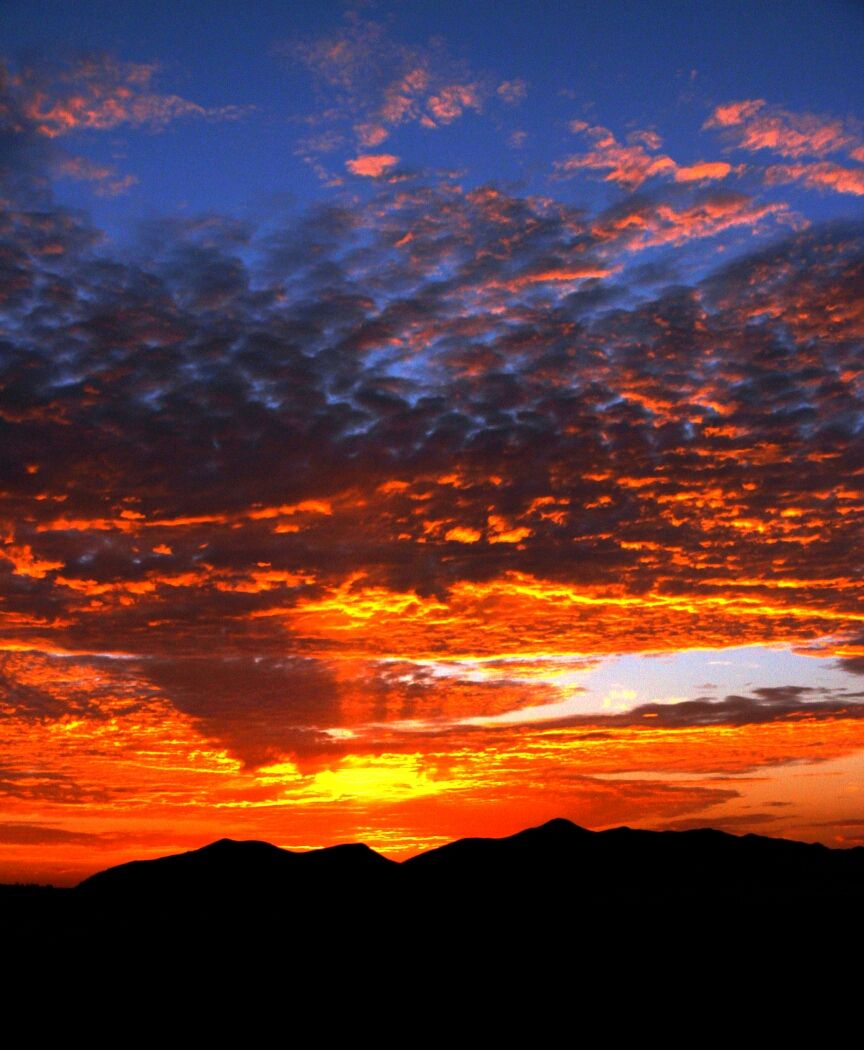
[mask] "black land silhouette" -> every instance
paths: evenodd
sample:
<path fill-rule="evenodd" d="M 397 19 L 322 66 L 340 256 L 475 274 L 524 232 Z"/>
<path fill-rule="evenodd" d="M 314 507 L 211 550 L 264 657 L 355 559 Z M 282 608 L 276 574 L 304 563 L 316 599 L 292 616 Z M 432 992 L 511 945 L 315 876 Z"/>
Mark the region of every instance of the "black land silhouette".
<path fill-rule="evenodd" d="M 465 838 L 396 864 L 361 843 L 292 853 L 265 842 L 221 840 L 187 853 L 120 865 L 95 874 L 73 889 L 0 886 L 0 931 L 10 945 L 23 938 L 39 944 L 82 937 L 93 943 L 199 941 L 203 938 L 245 944 L 286 936 L 295 944 L 330 946 L 375 938 L 426 944 L 426 952 L 444 952 L 467 937 L 478 943 L 540 948 L 563 938 L 608 937 L 611 930 L 651 929 L 652 936 L 678 934 L 711 925 L 731 937 L 766 928 L 766 923 L 791 926 L 806 934 L 829 929 L 849 931 L 864 918 L 864 847 L 841 849 L 753 835 L 737 836 L 714 830 L 651 832 L 623 827 L 594 833 L 561 818 L 502 839 Z"/>

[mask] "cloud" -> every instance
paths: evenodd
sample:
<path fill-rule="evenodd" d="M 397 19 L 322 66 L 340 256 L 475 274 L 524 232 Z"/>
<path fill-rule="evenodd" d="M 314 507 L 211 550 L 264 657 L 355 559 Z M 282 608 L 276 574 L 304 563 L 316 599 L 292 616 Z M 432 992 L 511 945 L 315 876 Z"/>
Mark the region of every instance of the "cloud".
<path fill-rule="evenodd" d="M 635 131 L 630 134 L 626 145 L 619 142 L 610 130 L 601 126 L 591 126 L 580 120 L 570 122 L 570 130 L 591 140 L 593 147 L 586 152 L 572 155 L 554 164 L 559 177 L 570 176 L 583 171 L 602 173 L 605 181 L 612 182 L 626 189 L 636 189 L 649 180 L 657 177 L 670 178 L 678 182 L 708 182 L 726 178 L 734 170 L 727 162 L 701 162 L 688 166 L 680 166 L 670 156 L 657 152 L 663 142 L 655 131 L 648 130 Z"/>
<path fill-rule="evenodd" d="M 771 106 L 759 98 L 716 106 L 702 129 L 719 130 L 732 148 L 755 152 L 767 150 L 799 162 L 794 164 L 775 164 L 760 168 L 716 160 L 702 160 L 685 166 L 660 151 L 662 140 L 653 129 L 632 131 L 624 144 L 607 128 L 580 120 L 571 121 L 570 130 L 589 139 L 592 148 L 554 163 L 557 177 L 569 177 L 584 172 L 597 175 L 627 190 L 637 189 L 650 180 L 670 179 L 678 183 L 704 183 L 726 179 L 732 175 L 756 174 L 768 186 L 797 182 L 810 188 L 861 195 L 861 169 L 826 160 L 802 162 L 807 157 L 823 158 L 842 151 L 854 161 L 863 150 L 861 131 L 856 122 L 806 113 L 795 113 Z"/>
<path fill-rule="evenodd" d="M 123 62 L 109 55 L 99 54 L 62 64 L 25 67 L 9 76 L 9 83 L 18 101 L 23 115 L 40 135 L 53 138 L 84 130 L 105 131 L 124 125 L 158 130 L 179 119 L 235 120 L 243 115 L 244 109 L 236 106 L 207 107 L 177 95 L 159 92 L 152 86 L 159 69 L 155 64 Z"/>
<path fill-rule="evenodd" d="M 830 162 L 813 163 L 789 165 L 770 165 L 764 171 L 765 184 L 772 185 L 791 183 L 799 183 L 809 188 L 840 193 L 846 193 L 858 196 L 864 195 L 864 168 L 852 168 Z"/>
<path fill-rule="evenodd" d="M 864 674 L 864 634 L 850 636 L 845 642 L 839 664 L 842 669 L 852 674 Z"/>
<path fill-rule="evenodd" d="M 429 97 L 427 103 L 428 114 L 420 121 L 425 126 L 435 126 L 439 124 L 448 124 L 462 116 L 467 109 L 478 111 L 482 108 L 482 98 L 480 90 L 477 84 L 452 84 L 445 86 L 436 94 Z"/>
<path fill-rule="evenodd" d="M 789 686 L 785 687 L 766 687 L 754 690 L 754 695 L 730 695 L 721 700 L 706 700 L 700 699 L 672 704 L 648 704 L 639 706 L 621 716 L 609 716 L 620 724 L 638 724 L 639 720 L 652 719 L 652 724 L 669 727 L 700 726 L 740 726 L 774 722 L 787 722 L 802 718 L 819 720 L 836 718 L 851 719 L 864 718 L 864 705 L 856 700 L 836 699 L 812 694 L 817 691 L 810 687 Z"/>
<path fill-rule="evenodd" d="M 680 182 L 709 181 L 722 179 L 728 176 L 732 170 L 731 165 L 725 162 L 700 162 L 692 166 L 677 167 L 674 174 L 675 181 Z"/>
<path fill-rule="evenodd" d="M 740 814 L 732 814 L 720 816 L 713 814 L 708 819 L 704 816 L 698 817 L 680 818 L 665 823 L 656 830 L 682 831 L 697 830 L 709 826 L 713 829 L 739 835 L 743 832 L 752 832 L 753 827 L 762 827 L 775 823 L 780 819 L 777 814 L 748 812 Z M 770 833 L 772 829 L 770 827 L 766 829 Z"/>
<path fill-rule="evenodd" d="M 101 836 L 94 834 L 73 831 L 41 824 L 32 824 L 24 822 L 2 822 L 0 826 L 0 844 L 9 845 L 53 845 L 61 843 L 90 845 L 100 841 Z"/>
<path fill-rule="evenodd" d="M 528 85 L 524 78 L 516 78 L 509 80 L 505 80 L 500 83 L 496 89 L 496 94 L 506 102 L 511 105 L 519 103 L 527 96 L 528 90 Z"/>
<path fill-rule="evenodd" d="M 350 172 L 358 176 L 377 177 L 381 176 L 398 163 L 399 158 L 391 154 L 367 154 L 347 161 L 346 166 Z"/>
<path fill-rule="evenodd" d="M 485 679 L 442 675 L 430 661 L 502 660 L 521 654 L 592 654 L 834 639 L 824 652 L 854 660 L 862 594 L 858 568 L 860 377 L 862 227 L 850 222 L 805 228 L 785 203 L 717 189 L 669 159 L 652 188 L 595 214 L 558 200 L 444 179 L 374 180 L 362 197 L 346 196 L 264 229 L 213 214 L 151 221 L 124 250 L 108 247 L 82 217 L 53 203 L 43 177 L 54 141 L 22 117 L 15 87 L 4 127 L 16 170 L 4 169 L 0 254 L 3 324 L 0 411 L 6 453 L 0 464 L 5 697 L 14 709 L 17 773 L 36 745 L 63 771 L 61 740 L 70 732 L 97 765 L 76 770 L 79 791 L 94 796 L 109 753 L 107 726 L 128 744 L 145 738 L 134 772 L 153 784 L 161 765 L 183 770 L 194 748 L 202 748 L 201 791 L 265 762 L 338 763 L 360 736 L 413 721 L 447 735 L 459 720 L 496 717 L 562 699 L 558 685 L 499 666 Z M 716 703 L 696 699 L 573 732 L 634 731 L 645 722 L 670 730 L 856 719 L 852 698 L 753 694 Z M 416 121 L 445 87 L 475 82 L 453 71 L 405 80 L 418 66 L 386 71 L 349 120 L 353 130 L 388 101 Z M 663 154 L 656 131 L 636 132 L 624 145 L 595 129 L 591 148 L 642 175 Z M 350 50 L 333 55 L 332 84 L 353 92 L 360 74 Z M 383 175 L 393 154 L 363 153 L 352 161 Z M 694 245 L 710 248 L 689 271 Z M 27 791 L 60 791 L 42 781 Z"/>
<path fill-rule="evenodd" d="M 662 154 L 652 155 L 640 139 L 633 139 L 629 145 L 621 144 L 607 128 L 600 126 L 591 127 L 582 121 L 572 121 L 570 127 L 573 132 L 583 134 L 592 141 L 592 148 L 584 153 L 572 155 L 555 164 L 559 175 L 571 175 L 584 170 L 604 173 L 604 179 L 629 189 L 637 188 L 650 178 L 660 175 L 674 176 L 677 166 L 671 158 Z M 649 149 L 657 149 L 652 144 Z"/>
<path fill-rule="evenodd" d="M 97 197 L 116 197 L 124 194 L 139 181 L 134 174 L 119 172 L 114 165 L 98 162 L 71 150 L 85 134 L 128 128 L 160 131 L 175 121 L 189 119 L 215 121 L 240 119 L 248 110 L 235 106 L 207 107 L 173 94 L 160 93 L 155 86 L 159 71 L 156 65 L 120 61 L 112 56 L 100 54 L 71 60 L 12 66 L 0 60 L 0 187 L 20 207 L 53 209 L 51 179 L 66 178 L 89 183 Z"/>
<path fill-rule="evenodd" d="M 595 235 L 631 252 L 664 245 L 680 245 L 692 240 L 715 237 L 724 232 L 740 228 L 758 232 L 775 224 L 797 226 L 803 221 L 782 202 L 760 203 L 744 193 L 712 191 L 701 196 L 697 202 L 662 201 L 632 197 L 600 216 L 594 227 Z"/>
<path fill-rule="evenodd" d="M 861 146 L 861 132 L 856 122 L 817 114 L 796 112 L 770 105 L 763 99 L 751 99 L 717 105 L 705 123 L 704 128 L 721 130 L 732 147 L 749 151 L 770 150 L 785 157 L 796 159 L 808 156 L 822 157 Z"/>
<path fill-rule="evenodd" d="M 305 67 L 312 74 L 322 96 L 321 108 L 307 118 L 312 124 L 344 128 L 343 136 L 353 136 L 358 150 L 378 148 L 401 128 L 413 124 L 429 130 L 444 128 L 470 113 L 481 114 L 488 103 L 513 106 L 526 96 L 526 82 L 518 77 L 498 83 L 452 56 L 439 38 L 422 45 L 405 43 L 391 36 L 384 24 L 349 12 L 340 26 L 326 35 L 292 40 L 279 46 L 276 52 Z M 321 165 L 320 155 L 333 145 L 332 133 L 307 135 L 298 152 L 326 180 L 332 177 Z"/>
<path fill-rule="evenodd" d="M 114 197 L 124 194 L 139 181 L 133 174 L 120 175 L 113 166 L 97 164 L 79 156 L 61 158 L 57 166 L 58 172 L 61 176 L 91 183 L 97 196 Z"/>

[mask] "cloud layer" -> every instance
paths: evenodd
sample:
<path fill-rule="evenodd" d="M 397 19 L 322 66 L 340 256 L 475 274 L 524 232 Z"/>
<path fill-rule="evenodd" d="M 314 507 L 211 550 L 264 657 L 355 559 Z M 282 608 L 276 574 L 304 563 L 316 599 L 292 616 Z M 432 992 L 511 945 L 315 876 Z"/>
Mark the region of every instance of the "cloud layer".
<path fill-rule="evenodd" d="M 7 77 L 0 115 L 8 160 L 0 172 L 0 570 L 4 736 L 0 782 L 13 810 L 1 830 L 9 843 L 87 843 L 146 798 L 152 820 L 185 805 L 229 810 L 354 805 L 382 835 L 392 807 L 415 807 L 413 842 L 421 843 L 425 799 L 469 813 L 492 790 L 544 817 L 584 804 L 600 824 L 634 812 L 673 822 L 741 797 L 729 778 L 810 758 L 838 762 L 861 749 L 860 694 L 794 683 L 754 682 L 750 692 L 599 713 L 554 707 L 580 696 L 572 674 L 613 654 L 775 644 L 841 660 L 854 673 L 864 660 L 861 568 L 864 225 L 855 219 L 812 224 L 793 203 L 763 192 L 795 184 L 857 195 L 861 137 L 853 124 L 786 112 L 757 99 L 717 106 L 705 126 L 731 150 L 778 155 L 756 172 L 748 160 L 673 160 L 653 130 L 620 137 L 601 125 L 572 125 L 588 147 L 560 161 L 556 174 L 607 181 L 618 195 L 590 211 L 554 197 L 402 170 L 398 155 L 377 150 L 401 127 L 441 128 L 493 104 L 518 105 L 528 88 L 515 77 L 497 84 L 435 53 L 393 45 L 369 23 L 357 22 L 295 52 L 336 95 L 352 123 L 343 163 L 363 190 L 261 225 L 213 214 L 151 220 L 123 252 L 51 195 L 49 172 L 89 180 L 106 195 L 129 188 L 128 178 L 60 151 L 57 139 L 124 126 L 155 130 L 177 119 L 235 117 L 154 89 L 154 67 L 102 59 L 48 74 Z M 50 822 L 68 805 L 88 805 L 95 824 L 75 838 Z M 541 808 L 522 783 L 546 786 Z"/>

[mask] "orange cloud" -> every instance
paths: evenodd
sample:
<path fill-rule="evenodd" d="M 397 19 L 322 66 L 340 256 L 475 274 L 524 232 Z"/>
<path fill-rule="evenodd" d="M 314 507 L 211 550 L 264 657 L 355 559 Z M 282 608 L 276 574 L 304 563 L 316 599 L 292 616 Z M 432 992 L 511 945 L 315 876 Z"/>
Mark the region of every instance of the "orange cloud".
<path fill-rule="evenodd" d="M 753 99 L 723 104 L 717 106 L 705 124 L 706 127 L 727 127 L 741 124 L 761 110 L 766 104 L 765 99 Z"/>
<path fill-rule="evenodd" d="M 573 121 L 570 126 L 575 133 L 583 133 L 593 140 L 593 148 L 582 154 L 575 154 L 556 163 L 557 172 L 570 175 L 581 170 L 605 172 L 604 179 L 630 189 L 636 188 L 649 179 L 658 175 L 674 175 L 677 166 L 671 158 L 665 155 L 650 155 L 642 143 L 634 140 L 630 145 L 622 145 L 608 129 L 600 126 L 590 127 L 580 121 Z"/>
<path fill-rule="evenodd" d="M 51 78 L 34 69 L 25 70 L 18 78 L 23 112 L 41 134 L 53 138 L 81 129 L 108 130 L 124 124 L 160 128 L 178 119 L 193 117 L 215 120 L 232 120 L 242 116 L 243 110 L 237 106 L 206 107 L 177 95 L 159 93 L 151 87 L 158 67 L 152 64 L 125 62 L 107 57 L 83 60 L 61 70 Z"/>
<path fill-rule="evenodd" d="M 380 145 L 389 137 L 389 130 L 381 124 L 369 123 L 354 126 L 356 131 L 359 143 L 362 148 L 373 148 Z"/>
<path fill-rule="evenodd" d="M 338 124 L 349 121 L 360 150 L 377 148 L 401 126 L 412 123 L 430 129 L 452 124 L 468 111 L 481 112 L 486 101 L 491 98 L 512 106 L 526 96 L 526 83 L 518 77 L 496 83 L 487 75 L 471 70 L 466 63 L 450 56 L 439 40 L 424 46 L 406 44 L 391 37 L 382 23 L 350 14 L 342 25 L 326 36 L 298 42 L 282 49 L 305 65 L 331 91 L 331 103 L 325 116 L 312 118 Z M 305 159 L 315 167 L 315 155 L 331 149 L 333 135 L 314 135 L 304 142 Z M 319 165 L 319 175 L 326 180 L 332 177 Z"/>
<path fill-rule="evenodd" d="M 0 552 L 0 556 L 11 563 L 15 574 L 43 580 L 49 572 L 66 567 L 63 561 L 55 561 L 37 556 L 29 544 L 13 545 L 8 543 Z"/>
<path fill-rule="evenodd" d="M 522 275 L 507 281 L 490 282 L 488 287 L 503 288 L 509 291 L 517 291 L 527 286 L 549 284 L 570 284 L 577 281 L 607 278 L 617 271 L 613 268 L 585 265 L 587 266 L 567 266 L 557 269 Z"/>
<path fill-rule="evenodd" d="M 723 179 L 728 176 L 732 169 L 731 165 L 725 162 L 701 162 L 692 166 L 678 167 L 675 171 L 674 179 L 678 182 L 686 182 Z"/>
<path fill-rule="evenodd" d="M 785 183 L 798 182 L 810 188 L 860 196 L 864 195 L 864 168 L 849 168 L 830 162 L 790 165 L 772 165 L 765 169 L 764 176 L 766 183 L 770 185 Z"/>
<path fill-rule="evenodd" d="M 370 154 L 360 156 L 346 162 L 347 169 L 357 176 L 379 177 L 387 172 L 391 168 L 398 163 L 399 158 L 391 154 Z"/>
<path fill-rule="evenodd" d="M 436 123 L 441 124 L 448 124 L 462 115 L 465 110 L 469 108 L 479 111 L 481 107 L 481 100 L 477 86 L 472 84 L 453 84 L 442 88 L 437 94 L 429 97 L 426 104 L 433 121 L 424 121 L 427 125 Z"/>
<path fill-rule="evenodd" d="M 620 240 L 630 250 L 669 244 L 681 244 L 689 240 L 715 236 L 728 230 L 740 227 L 757 230 L 770 221 L 796 226 L 801 222 L 785 203 L 757 204 L 747 195 L 732 193 L 717 193 L 699 203 L 679 209 L 665 203 L 650 207 L 643 205 L 636 206 L 597 224 L 594 229 L 599 238 Z"/>
<path fill-rule="evenodd" d="M 703 126 L 710 129 L 721 129 L 727 132 L 731 142 L 736 148 L 754 151 L 766 149 L 794 159 L 809 155 L 821 157 L 831 153 L 860 146 L 860 135 L 847 121 L 809 113 L 799 113 L 768 105 L 763 98 L 730 103 L 716 107 Z"/>
<path fill-rule="evenodd" d="M 659 135 L 651 130 L 634 131 L 629 135 L 627 145 L 620 143 L 608 129 L 601 126 L 592 127 L 580 120 L 571 121 L 570 130 L 593 139 L 593 148 L 583 154 L 575 154 L 555 164 L 558 173 L 571 174 L 581 170 L 605 172 L 604 179 L 628 189 L 636 189 L 649 179 L 660 176 L 680 182 L 692 182 L 724 179 L 733 170 L 730 164 L 723 162 L 701 162 L 691 166 L 680 166 L 668 155 L 657 153 L 662 143 Z"/>
<path fill-rule="evenodd" d="M 58 165 L 58 171 L 62 176 L 92 183 L 98 196 L 107 197 L 115 197 L 124 193 L 139 181 L 137 177 L 131 174 L 120 175 L 114 167 L 110 166 L 97 164 L 79 156 L 64 158 Z"/>
<path fill-rule="evenodd" d="M 516 79 L 502 81 L 496 89 L 496 94 L 504 101 L 509 104 L 515 104 L 523 100 L 527 95 L 527 82 L 522 78 L 514 78 Z"/>

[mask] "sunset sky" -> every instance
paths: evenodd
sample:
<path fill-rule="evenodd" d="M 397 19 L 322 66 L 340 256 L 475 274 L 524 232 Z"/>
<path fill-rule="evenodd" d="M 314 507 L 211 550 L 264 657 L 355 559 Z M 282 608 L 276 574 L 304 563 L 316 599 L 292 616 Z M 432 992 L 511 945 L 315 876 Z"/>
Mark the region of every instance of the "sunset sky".
<path fill-rule="evenodd" d="M 0 880 L 74 881 L 109 864 L 196 847 L 225 835 L 301 849 L 360 839 L 397 860 L 463 835 L 504 835 L 560 815 L 587 827 L 718 828 L 845 845 L 864 843 L 864 77 L 864 7 L 854 0 L 618 0 L 335 3 L 4 0 L 0 23 Z"/>

